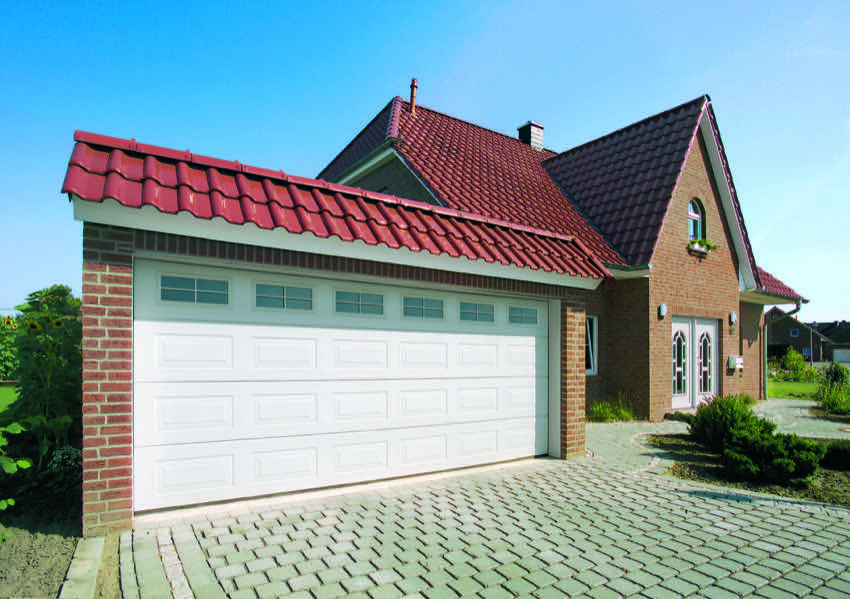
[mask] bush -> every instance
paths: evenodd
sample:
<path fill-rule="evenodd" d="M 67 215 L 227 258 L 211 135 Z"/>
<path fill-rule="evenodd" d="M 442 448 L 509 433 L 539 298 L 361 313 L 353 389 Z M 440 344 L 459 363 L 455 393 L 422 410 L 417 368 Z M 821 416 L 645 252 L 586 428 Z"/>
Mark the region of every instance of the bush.
<path fill-rule="evenodd" d="M 815 394 L 815 398 L 825 410 L 837 414 L 850 414 L 850 374 L 846 368 L 837 363 L 833 363 L 824 369 L 821 381 Z"/>
<path fill-rule="evenodd" d="M 850 439 L 843 439 L 839 440 L 832 440 L 827 443 L 824 457 L 821 461 L 821 466 L 835 470 L 845 471 L 850 470 Z"/>
<path fill-rule="evenodd" d="M 738 430 L 751 431 L 763 434 L 772 434 L 775 429 L 776 425 L 764 419 L 758 418 L 749 407 L 754 401 L 747 395 L 717 397 L 705 404 L 699 406 L 689 427 L 690 434 L 700 443 L 711 450 L 721 453 L 731 438 L 733 432 Z"/>
<path fill-rule="evenodd" d="M 757 429 L 742 430 L 734 430 L 722 455 L 723 463 L 735 478 L 781 484 L 807 485 L 810 479 L 815 473 L 827 450 L 823 442 L 806 440 L 792 434 L 771 434 Z"/>
<path fill-rule="evenodd" d="M 677 421 L 687 423 L 685 424 L 691 425 L 695 418 L 695 414 L 689 412 L 679 411 L 674 412 L 666 413 L 664 417 L 665 420 Z"/>
<path fill-rule="evenodd" d="M 598 401 L 591 405 L 589 409 L 586 417 L 588 421 L 597 422 L 608 422 L 615 421 L 630 422 L 635 419 L 634 414 L 628 403 L 621 397 L 614 401 Z"/>
<path fill-rule="evenodd" d="M 782 361 L 783 367 L 792 377 L 800 377 L 800 376 L 806 367 L 806 363 L 804 358 L 800 353 L 789 347 Z M 799 380 L 799 378 L 795 378 L 791 380 Z"/>
<path fill-rule="evenodd" d="M 18 326 L 14 319 L 10 316 L 0 316 L 0 381 L 11 380 L 17 367 L 17 352 L 15 346 L 15 339 L 17 332 Z"/>

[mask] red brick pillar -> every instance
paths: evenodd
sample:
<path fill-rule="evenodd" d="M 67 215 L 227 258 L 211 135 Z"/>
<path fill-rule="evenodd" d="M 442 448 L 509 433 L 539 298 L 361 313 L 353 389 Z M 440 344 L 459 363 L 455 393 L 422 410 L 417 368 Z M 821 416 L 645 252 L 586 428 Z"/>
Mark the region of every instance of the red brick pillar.
<path fill-rule="evenodd" d="M 88 223 L 83 224 L 82 316 L 83 396 L 83 534 L 87 536 L 130 527 L 132 518 L 132 372 L 133 276 L 132 265 L 133 231 Z"/>
<path fill-rule="evenodd" d="M 585 310 L 564 300 L 561 305 L 561 455 L 565 458 L 583 457 L 585 449 L 585 386 L 586 380 L 585 357 Z"/>

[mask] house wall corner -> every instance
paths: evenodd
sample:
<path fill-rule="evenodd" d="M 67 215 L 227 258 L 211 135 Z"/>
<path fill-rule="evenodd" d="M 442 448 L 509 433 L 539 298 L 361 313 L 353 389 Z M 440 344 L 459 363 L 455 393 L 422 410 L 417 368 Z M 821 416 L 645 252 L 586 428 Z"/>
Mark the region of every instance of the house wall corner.
<path fill-rule="evenodd" d="M 82 316 L 83 399 L 82 404 L 83 439 L 83 536 L 100 535 L 110 531 L 130 529 L 132 521 L 132 459 L 133 267 L 133 230 L 83 223 Z"/>

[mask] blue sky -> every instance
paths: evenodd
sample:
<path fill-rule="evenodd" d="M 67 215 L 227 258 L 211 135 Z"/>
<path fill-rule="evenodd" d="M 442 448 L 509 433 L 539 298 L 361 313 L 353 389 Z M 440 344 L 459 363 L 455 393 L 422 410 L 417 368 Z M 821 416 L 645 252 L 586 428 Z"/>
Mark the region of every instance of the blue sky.
<path fill-rule="evenodd" d="M 758 263 L 809 298 L 802 320 L 850 319 L 847 236 L 850 201 L 850 8 L 847 2 L 487 2 L 215 3 L 200 2 L 134 3 L 5 2 L 0 47 L 0 273 L 0 313 L 7 312 L 31 291 L 61 281 L 80 293 L 81 229 L 60 189 L 77 128 L 313 177 L 395 95 L 407 96 L 410 77 L 419 77 L 419 103 L 510 135 L 529 118 L 545 124 L 546 147 L 561 151 L 701 95 L 711 95 Z"/>

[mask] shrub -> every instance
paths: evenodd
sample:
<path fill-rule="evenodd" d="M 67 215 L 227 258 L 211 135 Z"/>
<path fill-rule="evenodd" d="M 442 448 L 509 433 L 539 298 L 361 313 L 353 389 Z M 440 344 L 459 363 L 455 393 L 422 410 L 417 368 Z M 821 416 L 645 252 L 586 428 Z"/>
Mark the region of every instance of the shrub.
<path fill-rule="evenodd" d="M 786 370 L 794 378 L 790 380 L 798 380 L 806 367 L 806 363 L 804 358 L 800 353 L 789 347 L 782 361 L 784 370 Z"/>
<path fill-rule="evenodd" d="M 80 301 L 74 297 L 67 286 L 55 285 L 48 288 L 31 293 L 23 305 L 16 307 L 23 315 L 18 319 L 19 327 L 16 342 L 18 357 L 18 398 L 10 407 L 13 417 L 26 426 L 30 435 L 34 437 L 35 456 L 39 471 L 52 446 L 67 445 L 71 439 L 69 433 L 76 432 L 75 442 L 79 436 L 82 396 L 82 367 Z"/>
<path fill-rule="evenodd" d="M 825 410 L 838 414 L 850 414 L 850 375 L 848 369 L 837 363 L 833 363 L 824 369 L 822 377 L 815 394 L 815 398 Z"/>
<path fill-rule="evenodd" d="M 772 434 L 775 429 L 776 425 L 755 415 L 749 407 L 754 401 L 747 395 L 717 397 L 705 404 L 699 406 L 689 427 L 690 433 L 700 443 L 710 449 L 719 453 L 723 451 L 731 437 L 733 432 L 739 430 L 750 431 L 761 434 Z"/>
<path fill-rule="evenodd" d="M 845 471 L 850 470 L 850 439 L 842 439 L 838 440 L 832 440 L 827 443 L 824 457 L 821 461 L 822 466 L 831 469 Z"/>
<path fill-rule="evenodd" d="M 635 420 L 634 413 L 627 400 L 620 396 L 616 401 L 610 400 L 596 402 L 590 406 L 586 417 L 588 421 L 599 422 L 608 422 L 613 421 L 630 422 Z"/>
<path fill-rule="evenodd" d="M 774 435 L 756 428 L 747 430 L 742 429 L 734 430 L 722 455 L 723 463 L 735 478 L 771 483 L 784 484 L 806 485 L 817 469 L 826 452 L 824 442 L 805 440 L 793 434 L 780 434 Z"/>
<path fill-rule="evenodd" d="M 14 319 L 10 316 L 0 316 L 0 381 L 9 380 L 13 378 L 17 365 L 17 352 L 15 346 L 15 339 L 17 332 L 18 326 Z"/>
<path fill-rule="evenodd" d="M 826 383 L 842 386 L 845 385 L 850 384 L 850 370 L 837 362 L 833 362 L 823 368 L 823 378 Z"/>
<path fill-rule="evenodd" d="M 667 420 L 683 422 L 689 425 L 692 424 L 695 418 L 695 414 L 689 412 L 679 411 L 678 411 L 665 414 L 664 419 Z"/>

